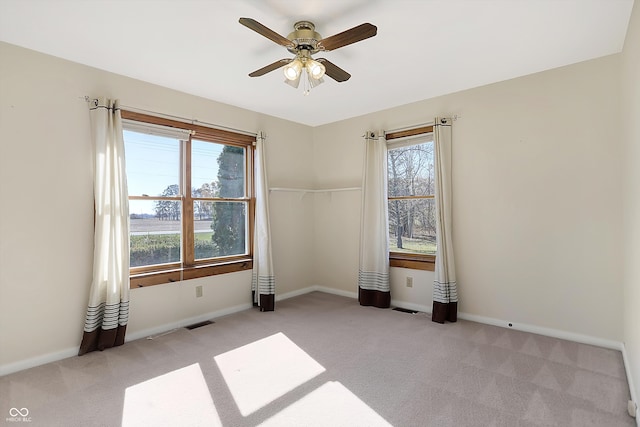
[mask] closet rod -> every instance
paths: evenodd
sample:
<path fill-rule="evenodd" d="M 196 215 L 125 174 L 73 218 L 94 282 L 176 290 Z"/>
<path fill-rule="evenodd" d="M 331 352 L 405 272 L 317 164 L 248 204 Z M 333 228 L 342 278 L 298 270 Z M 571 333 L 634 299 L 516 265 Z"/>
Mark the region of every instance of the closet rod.
<path fill-rule="evenodd" d="M 313 189 L 295 188 L 291 188 L 275 187 L 270 189 L 270 191 L 296 192 L 315 193 L 330 192 L 353 191 L 357 190 L 361 190 L 361 187 L 336 188 L 320 189 Z"/>

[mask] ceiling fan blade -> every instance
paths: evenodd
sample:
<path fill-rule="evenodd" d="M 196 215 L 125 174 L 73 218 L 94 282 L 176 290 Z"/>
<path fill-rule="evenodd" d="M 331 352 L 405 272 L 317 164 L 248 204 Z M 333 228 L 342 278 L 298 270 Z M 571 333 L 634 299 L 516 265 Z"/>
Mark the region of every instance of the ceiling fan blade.
<path fill-rule="evenodd" d="M 319 58 L 315 61 L 321 62 L 325 67 L 325 74 L 338 82 L 343 82 L 348 80 L 351 76 L 350 74 L 336 65 L 324 58 Z"/>
<path fill-rule="evenodd" d="M 271 40 L 280 45 L 287 47 L 293 47 L 292 41 L 284 37 L 251 18 L 240 18 L 239 23 L 256 32 Z"/>
<path fill-rule="evenodd" d="M 377 27 L 369 23 L 365 23 L 345 31 L 323 39 L 318 42 L 318 45 L 321 50 L 330 51 L 375 36 L 377 33 Z"/>
<path fill-rule="evenodd" d="M 250 77 L 256 77 L 261 76 L 267 73 L 277 69 L 285 65 L 292 60 L 290 59 L 280 59 L 282 60 L 275 61 L 275 62 L 257 70 L 249 74 Z"/>

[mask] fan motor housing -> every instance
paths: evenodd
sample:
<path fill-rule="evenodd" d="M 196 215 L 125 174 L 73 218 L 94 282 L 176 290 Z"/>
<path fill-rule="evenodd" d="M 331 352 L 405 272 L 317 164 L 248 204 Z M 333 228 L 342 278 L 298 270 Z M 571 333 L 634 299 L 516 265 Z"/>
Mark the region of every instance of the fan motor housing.
<path fill-rule="evenodd" d="M 294 24 L 295 31 L 292 32 L 286 37 L 294 43 L 294 47 L 287 50 L 295 55 L 301 50 L 307 50 L 311 54 L 315 53 L 319 51 L 317 48 L 318 41 L 322 39 L 321 35 L 315 31 L 315 25 L 308 21 L 299 21 Z"/>

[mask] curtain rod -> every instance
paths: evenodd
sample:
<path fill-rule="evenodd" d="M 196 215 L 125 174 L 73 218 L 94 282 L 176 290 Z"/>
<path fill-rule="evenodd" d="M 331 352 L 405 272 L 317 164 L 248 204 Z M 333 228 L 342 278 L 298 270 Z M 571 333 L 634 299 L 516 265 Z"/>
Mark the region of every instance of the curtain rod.
<path fill-rule="evenodd" d="M 385 134 L 388 133 L 393 133 L 422 127 L 431 126 L 435 124 L 434 120 L 427 122 L 409 126 L 400 128 L 394 129 L 385 130 Z M 446 116 L 445 117 L 441 117 L 441 119 L 449 119 L 455 121 L 456 121 L 461 118 L 462 118 L 462 116 L 458 114 L 454 115 L 450 117 Z"/>
<path fill-rule="evenodd" d="M 431 122 L 422 123 L 405 127 L 387 130 L 381 131 L 366 131 L 361 137 L 368 138 L 366 139 L 372 138 L 376 138 L 381 135 L 385 135 L 391 133 L 399 132 L 407 130 L 416 129 L 422 127 L 430 126 L 434 125 L 434 121 L 429 121 Z M 415 136 L 410 136 L 413 137 Z"/>
<path fill-rule="evenodd" d="M 376 138 L 379 136 L 379 132 L 377 131 L 365 131 L 365 133 L 360 136 L 366 139 L 375 138 Z"/>
<path fill-rule="evenodd" d="M 385 130 L 384 132 L 385 134 L 399 132 L 418 128 L 423 127 L 435 125 L 433 120 L 428 122 L 413 125 L 400 128 Z"/>
<path fill-rule="evenodd" d="M 366 131 L 361 137 L 368 139 L 378 138 L 381 135 L 387 136 L 388 134 L 392 134 L 405 131 L 414 130 L 425 127 L 432 126 L 436 125 L 435 121 L 426 122 L 405 127 L 381 131 Z M 457 114 L 450 117 L 441 117 L 440 120 L 443 125 L 447 121 L 456 121 L 463 116 Z M 395 142 L 402 141 L 408 139 L 419 137 L 420 135 L 416 134 L 402 137 L 398 137 L 391 139 Z"/>
<path fill-rule="evenodd" d="M 163 118 L 171 119 L 192 124 L 201 124 L 215 129 L 226 130 L 250 136 L 257 137 L 258 133 L 220 125 L 198 120 L 167 114 L 120 104 L 120 108 L 133 112 L 144 113 Z M 84 95 L 83 99 L 87 102 L 94 98 Z"/>

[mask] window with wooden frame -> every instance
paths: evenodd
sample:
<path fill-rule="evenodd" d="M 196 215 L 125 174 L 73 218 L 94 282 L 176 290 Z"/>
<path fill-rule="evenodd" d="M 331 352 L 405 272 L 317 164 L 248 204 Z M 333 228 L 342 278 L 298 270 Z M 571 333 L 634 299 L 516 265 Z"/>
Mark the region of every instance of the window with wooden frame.
<path fill-rule="evenodd" d="M 435 172 L 434 159 L 433 126 L 426 126 L 403 131 L 386 133 L 388 151 L 387 162 L 388 186 L 389 244 L 390 248 L 389 257 L 391 266 L 434 271 L 435 266 L 436 240 L 434 185 Z"/>
<path fill-rule="evenodd" d="M 252 244 L 254 209 L 253 182 L 253 164 L 254 136 L 123 110 L 122 112 L 129 200 L 130 222 L 130 286 L 134 288 L 243 270 L 252 268 Z"/>

